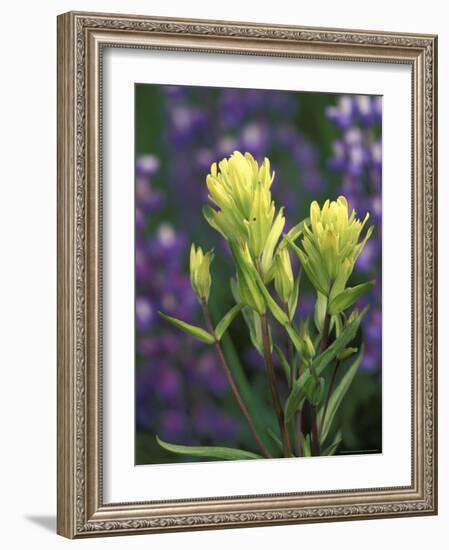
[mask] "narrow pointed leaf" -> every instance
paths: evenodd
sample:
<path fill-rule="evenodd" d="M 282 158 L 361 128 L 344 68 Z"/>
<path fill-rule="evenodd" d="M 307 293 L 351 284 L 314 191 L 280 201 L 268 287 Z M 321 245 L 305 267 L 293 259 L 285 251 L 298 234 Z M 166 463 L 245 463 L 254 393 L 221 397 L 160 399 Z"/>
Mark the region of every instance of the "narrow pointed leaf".
<path fill-rule="evenodd" d="M 273 256 L 275 247 L 283 230 L 285 223 L 285 219 L 283 213 L 283 208 L 280 208 L 275 220 L 272 226 L 265 244 L 261 259 L 261 268 L 266 282 L 271 281 L 273 274 L 272 269 L 274 268 L 273 261 Z"/>
<path fill-rule="evenodd" d="M 303 457 L 311 457 L 311 447 L 310 436 L 308 433 L 305 437 L 304 434 L 301 438 L 301 443 L 302 453 Z"/>
<path fill-rule="evenodd" d="M 347 347 L 349 348 L 344 349 L 337 357 L 338 360 L 342 361 L 346 359 L 358 351 L 358 348 L 351 347 Z"/>
<path fill-rule="evenodd" d="M 251 266 L 251 273 L 254 278 L 259 289 L 267 305 L 273 316 L 280 324 L 285 326 L 290 323 L 288 316 L 285 312 L 268 291 L 268 290 L 263 281 L 262 278 L 257 271 L 255 267 Z"/>
<path fill-rule="evenodd" d="M 338 447 L 342 440 L 342 436 L 340 430 L 336 435 L 333 442 L 326 448 L 322 451 L 321 455 L 324 456 L 330 456 L 334 455 Z"/>
<path fill-rule="evenodd" d="M 315 306 L 314 315 L 314 319 L 315 325 L 319 333 L 322 333 L 323 329 L 324 321 L 327 309 L 328 301 L 325 295 L 317 291 L 317 298 Z"/>
<path fill-rule="evenodd" d="M 280 451 L 283 452 L 283 446 L 281 441 L 274 431 L 270 428 L 267 428 L 267 433 Z"/>
<path fill-rule="evenodd" d="M 341 334 L 326 350 L 313 360 L 313 368 L 318 376 L 320 376 L 329 363 L 352 341 L 356 334 L 367 308 L 353 321 L 348 324 Z M 304 387 L 308 380 L 311 376 L 310 369 L 306 369 L 299 379 L 295 381 L 285 406 L 285 423 L 289 422 L 292 417 L 301 406 L 305 397 Z"/>
<path fill-rule="evenodd" d="M 272 297 L 268 291 L 265 286 L 263 291 L 261 287 L 261 291 L 264 297 L 268 307 L 270 310 L 274 318 L 281 324 L 285 326 L 290 323 L 288 316 L 278 304 Z"/>
<path fill-rule="evenodd" d="M 255 268 L 245 256 L 238 243 L 231 241 L 229 243 L 235 262 L 238 278 L 240 294 L 241 300 L 252 308 L 256 310 L 260 315 L 264 314 L 266 310 L 265 306 L 265 302 L 259 290 L 259 286 L 256 281 L 255 276 L 257 272 Z"/>
<path fill-rule="evenodd" d="M 310 281 L 317 290 L 323 294 L 327 296 L 327 291 L 321 282 L 315 275 L 314 271 L 310 264 L 310 260 L 298 246 L 294 244 L 292 240 L 286 234 L 284 237 L 288 245 L 300 261 L 303 268 Z"/>
<path fill-rule="evenodd" d="M 331 300 L 329 306 L 329 312 L 331 315 L 335 315 L 339 313 L 352 306 L 356 302 L 358 298 L 373 287 L 376 281 L 370 281 L 365 283 L 358 285 L 354 287 L 349 287 L 344 290 Z"/>
<path fill-rule="evenodd" d="M 191 446 L 171 444 L 162 440 L 156 435 L 156 440 L 160 446 L 169 451 L 178 454 L 226 460 L 259 459 L 263 457 L 255 453 L 248 451 L 238 449 L 223 447 Z"/>
<path fill-rule="evenodd" d="M 283 368 L 286 379 L 288 385 L 290 385 L 291 369 L 291 367 L 288 362 L 284 354 L 279 346 L 275 344 L 274 347 L 275 350 L 281 364 Z"/>
<path fill-rule="evenodd" d="M 322 370 L 352 341 L 356 334 L 362 320 L 368 308 L 366 306 L 359 316 L 348 324 L 341 334 L 326 350 L 315 359 L 313 363 L 318 375 L 321 375 Z"/>
<path fill-rule="evenodd" d="M 311 405 L 318 406 L 323 399 L 325 386 L 325 381 L 323 377 L 321 377 L 318 379 L 314 379 L 313 377 L 309 377 L 304 385 L 304 391 L 307 398 Z"/>
<path fill-rule="evenodd" d="M 208 205 L 203 207 L 202 212 L 205 219 L 209 224 L 212 228 L 219 232 L 226 240 L 228 239 L 226 235 L 216 222 L 215 215 L 216 217 L 216 211 Z"/>
<path fill-rule="evenodd" d="M 330 398 L 322 431 L 320 435 L 321 442 L 325 441 L 328 434 L 336 413 L 352 382 L 357 372 L 363 356 L 363 346 L 362 346 L 359 353 L 346 371 L 337 385 Z M 321 419 L 323 412 L 321 409 L 318 420 L 320 426 L 321 423 Z"/>
<path fill-rule="evenodd" d="M 215 334 L 218 340 L 220 340 L 238 313 L 239 313 L 243 306 L 244 305 L 240 303 L 233 306 L 225 315 L 218 324 L 215 329 Z"/>
<path fill-rule="evenodd" d="M 294 284 L 293 291 L 290 298 L 288 303 L 288 307 L 289 317 L 291 321 L 293 320 L 297 310 L 299 295 L 299 290 L 302 272 L 302 270 L 300 270 L 295 280 Z"/>
<path fill-rule="evenodd" d="M 238 289 L 238 287 L 236 279 L 233 277 L 231 277 L 230 280 L 230 286 L 232 295 L 236 303 L 240 303 L 241 302 L 241 298 Z"/>
<path fill-rule="evenodd" d="M 201 341 L 209 344 L 213 344 L 215 340 L 212 334 L 201 328 L 187 323 L 165 314 L 161 312 L 158 312 L 162 317 L 173 325 Z"/>
<path fill-rule="evenodd" d="M 253 269 L 253 274 L 256 281 L 258 287 L 265 301 L 273 316 L 280 324 L 284 325 L 289 324 L 289 317 L 274 299 L 270 294 L 257 270 Z"/>
<path fill-rule="evenodd" d="M 310 223 L 310 218 L 306 218 L 290 229 L 286 235 L 284 235 L 284 238 L 279 246 L 279 247 L 283 247 L 287 245 L 289 240 L 293 242 L 299 238 L 304 231 L 304 227 Z"/>
<path fill-rule="evenodd" d="M 264 356 L 263 347 L 262 336 L 259 318 L 257 314 L 249 307 L 245 307 L 242 311 L 243 316 L 246 323 L 249 329 L 251 342 L 262 357 Z M 271 336 L 270 339 L 270 345 L 272 345 L 271 342 Z"/>
<path fill-rule="evenodd" d="M 242 308 L 242 315 L 249 330 L 251 342 L 258 352 L 262 357 L 264 356 L 263 349 L 261 329 L 259 319 L 257 315 L 250 307 L 246 306 Z M 238 289 L 237 283 L 235 279 L 231 277 L 231 291 L 235 301 L 238 303 L 241 302 L 241 298 Z M 270 345 L 272 345 L 271 342 L 271 330 L 270 333 Z"/>
<path fill-rule="evenodd" d="M 297 352 L 301 354 L 302 350 L 301 345 L 301 340 L 299 335 L 295 327 L 290 323 L 285 326 L 285 328 Z"/>
<path fill-rule="evenodd" d="M 343 323 L 340 315 L 333 315 L 331 318 L 331 324 L 332 322 L 335 326 L 335 330 L 337 338 L 341 333 L 343 329 Z"/>

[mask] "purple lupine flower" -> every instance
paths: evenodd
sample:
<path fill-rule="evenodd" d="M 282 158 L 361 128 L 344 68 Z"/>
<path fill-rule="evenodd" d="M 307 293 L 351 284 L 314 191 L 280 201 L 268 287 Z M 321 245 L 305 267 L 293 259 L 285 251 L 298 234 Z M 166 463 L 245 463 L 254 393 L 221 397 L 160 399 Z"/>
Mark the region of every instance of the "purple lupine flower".
<path fill-rule="evenodd" d="M 329 106 L 326 111 L 328 118 L 337 125 L 340 129 L 344 130 L 348 128 L 352 125 L 355 111 L 355 106 L 353 100 L 351 96 L 341 96 L 338 100 L 336 106 Z"/>
<path fill-rule="evenodd" d="M 243 128 L 240 140 L 239 150 L 252 151 L 253 156 L 259 157 L 264 155 L 267 149 L 270 137 L 268 128 L 264 125 L 252 121 Z"/>
<path fill-rule="evenodd" d="M 143 155 L 138 158 L 136 162 L 136 175 L 138 178 L 140 176 L 144 177 L 149 189 L 151 189 L 148 178 L 153 177 L 157 172 L 159 168 L 160 164 L 159 159 L 154 155 Z"/>
<path fill-rule="evenodd" d="M 324 190 L 324 181 L 318 168 L 319 156 L 317 150 L 292 122 L 298 107 L 297 93 L 265 90 L 222 89 L 186 87 L 183 95 L 173 92 L 170 86 L 164 86 L 167 118 L 166 141 L 168 149 L 176 158 L 169 168 L 169 184 L 173 190 L 177 206 L 193 219 L 201 218 L 201 207 L 207 199 L 207 191 L 203 181 L 211 163 L 231 154 L 236 149 L 251 152 L 259 161 L 282 147 L 282 153 L 287 154 L 298 175 L 298 183 L 311 192 Z M 202 114 L 201 124 L 193 124 L 200 110 Z M 277 181 L 281 181 L 281 168 L 277 167 Z M 296 210 L 293 201 L 289 206 L 291 210 Z"/>
<path fill-rule="evenodd" d="M 157 381 L 157 388 L 159 397 L 170 399 L 168 398 L 178 397 L 182 390 L 182 382 L 181 377 L 177 369 L 169 363 L 164 362 L 160 367 L 155 377 Z"/>
<path fill-rule="evenodd" d="M 154 216 L 159 215 L 167 200 L 153 185 L 160 163 L 154 155 L 148 155 L 137 159 L 136 166 L 136 244 L 135 259 L 136 289 L 135 311 L 136 329 L 136 428 L 148 430 L 174 443 L 188 443 L 201 442 L 201 433 L 190 420 L 191 398 L 188 394 L 194 380 L 195 398 L 201 402 L 209 400 L 210 394 L 225 395 L 229 390 L 228 383 L 210 351 L 161 320 L 157 312 L 161 310 L 180 319 L 194 320 L 198 313 L 198 303 L 190 285 L 190 279 L 183 269 L 187 248 L 187 238 L 168 224 L 162 223 L 148 231 Z M 222 433 L 226 424 L 222 417 L 215 415 L 210 421 L 210 433 Z M 237 436 L 237 429 L 232 432 L 232 422 L 227 434 Z M 191 124 L 198 125 L 201 117 L 196 117 Z M 173 97 L 182 98 L 184 94 L 176 92 Z"/>
<path fill-rule="evenodd" d="M 184 443 L 190 438 L 188 437 L 189 431 L 189 422 L 184 410 L 178 410 L 171 408 L 162 412 L 159 425 L 160 435 L 163 439 L 178 444 Z"/>
<path fill-rule="evenodd" d="M 228 391 L 229 388 L 227 380 L 223 372 L 217 364 L 215 357 L 212 353 L 204 353 L 191 369 L 191 383 L 195 384 L 199 383 L 207 386 L 207 387 L 213 394 L 220 395 Z"/>
<path fill-rule="evenodd" d="M 136 299 L 135 308 L 136 322 L 136 326 L 138 331 L 148 330 L 155 318 L 156 313 L 153 306 L 152 302 L 147 298 L 143 296 L 137 296 Z"/>
<path fill-rule="evenodd" d="M 192 412 L 192 422 L 202 436 L 226 442 L 237 438 L 240 432 L 238 423 L 210 402 L 198 403 L 194 408 Z"/>
<path fill-rule="evenodd" d="M 381 185 L 382 167 L 382 147 L 380 135 L 380 125 L 382 118 L 382 98 L 375 96 L 342 96 L 337 100 L 337 105 L 328 107 L 326 113 L 328 117 L 342 132 L 342 137 L 333 143 L 333 155 L 329 162 L 330 169 L 342 176 L 341 193 L 345 195 L 351 208 L 355 209 L 362 217 L 366 211 L 370 212 L 371 220 L 375 225 L 375 230 L 371 238 L 367 243 L 356 265 L 355 271 L 376 279 L 376 285 L 360 303 L 370 303 L 371 309 L 362 321 L 362 325 L 366 339 L 366 346 L 361 368 L 373 370 L 381 367 L 381 282 L 382 212 Z"/>

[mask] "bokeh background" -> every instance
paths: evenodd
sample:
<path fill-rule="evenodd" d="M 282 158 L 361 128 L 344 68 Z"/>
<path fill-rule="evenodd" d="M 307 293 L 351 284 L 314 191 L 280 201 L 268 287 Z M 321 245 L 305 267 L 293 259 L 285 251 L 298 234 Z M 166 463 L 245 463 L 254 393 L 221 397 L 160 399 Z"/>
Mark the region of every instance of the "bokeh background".
<path fill-rule="evenodd" d="M 381 137 L 382 97 L 298 92 L 137 84 L 135 88 L 136 213 L 136 297 L 135 310 L 136 332 L 135 420 L 136 424 L 135 464 L 186 462 L 189 458 L 168 453 L 156 444 L 155 434 L 172 443 L 195 445 L 218 445 L 257 450 L 212 350 L 159 319 L 158 310 L 195 324 L 202 324 L 199 306 L 189 284 L 188 253 L 192 240 L 204 248 L 214 247 L 216 252 L 212 268 L 213 284 L 210 301 L 212 315 L 216 321 L 233 305 L 229 284 L 232 273 L 228 250 L 220 236 L 208 226 L 201 214 L 202 207 L 207 201 L 205 178 L 211 163 L 231 154 L 234 150 L 249 151 L 259 160 L 268 155 L 276 175 L 272 190 L 276 206 L 284 205 L 288 227 L 307 216 L 310 202 L 344 195 L 361 218 L 369 211 L 376 228 L 357 264 L 351 283 L 374 278 L 377 285 L 358 305 L 371 305 L 362 325 L 365 354 L 357 376 L 338 413 L 343 439 L 338 453 L 381 452 L 381 192 L 382 152 Z M 223 342 L 223 348 L 250 411 L 259 427 L 276 429 L 261 359 L 251 346 L 243 320 L 236 318 Z M 299 319 L 313 314 L 314 294 L 304 275 L 300 286 Z M 286 397 L 287 389 L 279 367 L 279 383 L 282 396 Z"/>

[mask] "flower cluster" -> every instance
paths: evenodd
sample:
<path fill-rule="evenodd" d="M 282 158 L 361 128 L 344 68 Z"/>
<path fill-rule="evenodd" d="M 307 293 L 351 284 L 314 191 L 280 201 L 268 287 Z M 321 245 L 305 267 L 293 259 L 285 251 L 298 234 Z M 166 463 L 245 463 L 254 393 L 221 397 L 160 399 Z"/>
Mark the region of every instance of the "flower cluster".
<path fill-rule="evenodd" d="M 373 226 L 370 227 L 363 240 L 359 242 L 360 235 L 369 217 L 369 213 L 362 222 L 356 218 L 354 209 L 349 217 L 347 199 L 341 195 L 336 201 L 326 201 L 321 209 L 316 201 L 312 202 L 310 209 L 310 229 L 306 224 L 304 228 L 303 251 L 298 248 L 298 255 L 304 268 L 316 290 L 331 300 L 345 289 L 348 280 L 354 268 L 355 263 L 372 233 Z"/>
<path fill-rule="evenodd" d="M 210 225 L 219 232 L 227 240 L 245 242 L 252 256 L 260 262 L 261 270 L 264 277 L 268 274 L 272 264 L 274 247 L 280 236 L 285 224 L 282 207 L 278 212 L 275 220 L 275 205 L 271 198 L 270 188 L 275 175 L 270 173 L 270 163 L 266 157 L 260 167 L 251 154 L 246 152 L 244 156 L 237 150 L 229 159 L 224 158 L 220 163 L 218 172 L 216 163 L 212 164 L 211 171 L 206 180 L 210 199 L 219 209 L 218 211 L 207 205 L 203 210 L 204 216 Z"/>
<path fill-rule="evenodd" d="M 276 205 L 270 193 L 275 174 L 270 174 L 270 161 L 266 157 L 260 166 L 251 154 L 235 151 L 231 156 L 211 165 L 206 181 L 210 200 L 219 210 L 207 206 L 203 212 L 205 220 L 225 239 L 232 253 L 236 280 L 233 289 L 235 304 L 214 327 L 207 302 L 213 278 L 210 271 L 213 255 L 212 251 L 205 253 L 192 243 L 190 265 L 192 287 L 202 305 L 206 329 L 161 312 L 163 318 L 179 329 L 206 344 L 214 346 L 236 401 L 261 454 L 235 448 L 178 446 L 157 437 L 157 442 L 165 449 L 176 453 L 227 459 L 273 457 L 273 452 L 245 403 L 221 347 L 221 339 L 237 315 L 242 312 L 255 348 L 263 355 L 274 414 L 278 423 L 278 442 L 284 457 L 321 454 L 322 445 L 326 443 L 333 417 L 326 416 L 334 390 L 341 400 L 357 370 L 363 351 L 352 362 L 339 385 L 334 388 L 335 374 L 343 362 L 359 350 L 349 345 L 354 339 L 363 316 L 358 310 L 348 311 L 375 282 L 366 282 L 350 288 L 347 283 L 356 262 L 372 232 L 372 226 L 363 238 L 361 234 L 369 215 L 361 223 L 354 210 L 350 215 L 346 198 L 341 196 L 335 201 L 326 200 L 322 207 L 314 200 L 310 206 L 310 217 L 300 221 L 286 234 L 281 237 L 284 221 L 281 207 L 276 218 L 283 220 L 277 225 L 275 219 Z M 317 292 L 316 310 L 322 313 L 314 318 L 320 343 L 319 354 L 313 343 L 308 326 L 308 319 L 303 319 L 299 329 L 294 322 L 298 301 L 300 274 L 294 275 L 291 267 L 289 247 L 298 256 L 305 271 Z M 290 391 L 287 401 L 282 404 L 273 361 L 273 345 L 286 373 Z M 269 314 L 285 331 L 288 342 L 288 358 L 273 341 Z M 312 416 L 312 425 L 309 433 L 303 431 L 302 420 L 304 401 L 309 404 Z M 323 370 L 331 361 L 335 361 L 334 373 L 327 385 Z M 269 287 L 274 278 L 277 297 L 273 297 Z M 302 249 L 295 243 L 300 238 Z M 324 454 L 333 454 L 333 448 Z"/>

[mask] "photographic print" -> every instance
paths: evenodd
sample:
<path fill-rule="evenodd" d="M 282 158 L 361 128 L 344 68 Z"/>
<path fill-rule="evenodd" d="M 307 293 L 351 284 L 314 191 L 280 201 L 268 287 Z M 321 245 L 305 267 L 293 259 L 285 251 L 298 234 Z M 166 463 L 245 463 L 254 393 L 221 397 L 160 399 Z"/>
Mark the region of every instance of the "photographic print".
<path fill-rule="evenodd" d="M 382 247 L 382 97 L 271 90 L 135 84 L 135 464 L 325 456 L 382 452 Z"/>

